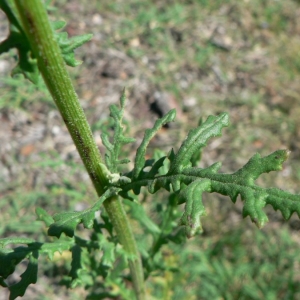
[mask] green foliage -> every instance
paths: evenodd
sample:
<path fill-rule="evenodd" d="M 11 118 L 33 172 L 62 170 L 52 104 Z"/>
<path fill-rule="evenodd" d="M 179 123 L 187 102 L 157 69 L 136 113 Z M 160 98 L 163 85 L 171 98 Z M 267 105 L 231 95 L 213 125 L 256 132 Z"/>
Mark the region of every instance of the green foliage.
<path fill-rule="evenodd" d="M 105 159 L 106 165 L 110 171 L 109 172 L 113 173 L 117 172 L 119 164 L 126 164 L 130 160 L 126 159 L 119 160 L 119 156 L 122 145 L 127 145 L 125 144 L 131 143 L 135 141 L 135 139 L 126 137 L 123 134 L 123 129 L 122 122 L 125 104 L 125 89 L 120 99 L 121 110 L 118 110 L 117 106 L 113 105 L 110 106 L 110 115 L 113 120 L 115 125 L 114 130 L 114 134 L 113 141 L 114 142 L 110 143 L 108 135 L 105 131 L 101 135 L 102 141 L 107 151 L 105 155 Z"/>
<path fill-rule="evenodd" d="M 93 230 L 89 239 L 84 239 L 77 236 L 70 238 L 62 238 L 43 243 L 37 242 L 29 238 L 4 238 L 0 240 L 0 275 L 2 286 L 7 287 L 5 279 L 14 273 L 16 266 L 25 259 L 28 259 L 29 263 L 19 282 L 8 287 L 10 291 L 10 299 L 14 299 L 19 296 L 22 296 L 29 285 L 36 282 L 38 269 L 37 262 L 37 258 L 43 254 L 53 260 L 57 252 L 62 253 L 69 250 L 72 254 L 70 273 L 64 280 L 64 284 L 73 288 L 79 285 L 85 286 L 89 288 L 91 297 L 97 295 L 98 297 L 103 296 L 126 295 L 125 299 L 129 299 L 133 297 L 132 292 L 128 291 L 124 283 L 123 276 L 119 276 L 127 266 L 128 255 L 122 249 L 117 247 L 117 240 L 113 234 L 111 225 L 107 217 L 104 213 L 102 217 L 103 222 L 99 223 L 91 216 Z M 39 219 L 45 222 L 47 228 L 51 223 L 55 228 L 54 234 L 59 231 L 59 236 L 62 231 L 68 234 L 74 222 L 80 223 L 79 217 L 75 220 L 70 218 L 70 214 L 68 214 L 64 223 L 56 222 L 42 209 L 38 207 L 37 214 Z M 100 199 L 90 210 L 94 209 L 107 195 Z M 13 249 L 8 245 L 19 245 L 24 244 L 27 246 L 18 246 Z M 97 279 L 101 276 L 104 280 L 99 283 Z M 118 293 L 110 289 L 118 287 Z M 81 218 L 84 219 L 84 212 L 81 212 Z M 109 232 L 110 238 L 104 232 Z"/>
<path fill-rule="evenodd" d="M 6 15 L 9 21 L 9 26 L 10 32 L 8 37 L 0 43 L 0 54 L 7 52 L 12 48 L 16 48 L 18 52 L 19 60 L 17 64 L 12 71 L 12 75 L 22 74 L 33 83 L 38 84 L 39 72 L 36 58 L 34 56 L 31 50 L 30 44 L 20 23 L 20 19 L 17 10 L 13 1 L 7 0 L 0 1 L 0 7 Z M 74 67 L 82 63 L 76 60 L 74 54 L 74 50 L 92 38 L 92 34 L 87 34 L 80 36 L 69 38 L 66 32 L 59 33 L 55 32 L 55 36 L 61 50 L 64 59 L 67 65 Z M 63 28 L 66 23 L 62 21 L 57 21 L 52 23 L 53 30 L 58 30 Z"/>
<path fill-rule="evenodd" d="M 17 65 L 12 71 L 12 75 L 19 74 L 23 74 L 26 78 L 35 83 L 38 83 L 39 73 L 36 59 L 32 56 L 30 46 L 26 36 L 19 21 L 20 19 L 17 13 L 17 10 L 13 1 L 7 1 L 5 0 L 0 2 L 0 6 L 6 15 L 9 21 L 9 25 L 10 33 L 7 39 L 6 39 L 0 43 L 0 54 L 4 53 L 8 51 L 12 48 L 16 48 L 18 52 L 19 60 Z"/>
<path fill-rule="evenodd" d="M 300 293 L 299 274 L 295 260 L 298 256 L 299 246 L 294 242 L 286 229 L 266 231 L 262 230 L 249 230 L 248 225 L 242 225 L 237 229 L 223 232 L 217 239 L 208 237 L 204 240 L 200 241 L 195 240 L 182 251 L 182 246 L 173 244 L 171 255 L 181 267 L 174 275 L 169 282 L 169 289 L 173 291 L 172 299 L 249 299 L 253 300 L 266 299 L 297 299 Z M 156 288 L 155 294 L 158 300 L 160 295 Z M 183 290 L 182 286 L 190 287 Z"/>
<path fill-rule="evenodd" d="M 110 139 L 108 132 L 104 130 L 101 136 L 103 143 L 106 148 L 105 163 L 99 166 L 107 180 L 104 194 L 90 207 L 82 211 L 62 211 L 51 216 L 46 210 L 40 207 L 36 209 L 37 219 L 46 224 L 48 237 L 41 243 L 39 239 L 23 238 L 4 238 L 0 240 L 0 284 L 10 290 L 10 300 L 23 295 L 30 284 L 37 283 L 38 260 L 41 255 L 46 255 L 52 260 L 57 252 L 70 251 L 72 255 L 69 274 L 64 279 L 64 284 L 69 287 L 84 286 L 89 292 L 88 299 L 118 298 L 133 299 L 133 291 L 127 288 L 133 276 L 128 274 L 128 265 L 135 260 L 118 243 L 119 238 L 115 235 L 113 226 L 105 212 L 101 211 L 103 202 L 109 202 L 112 197 L 121 196 L 128 212 L 137 224 L 138 247 L 142 257 L 145 277 L 151 280 L 150 276 L 170 272 L 180 274 L 181 266 L 172 264 L 163 253 L 164 246 L 171 243 L 173 250 L 172 257 L 176 257 L 175 248 L 184 253 L 181 257 L 192 255 L 193 259 L 192 265 L 183 263 L 183 268 L 189 268 L 202 279 L 196 292 L 199 299 L 220 298 L 233 299 L 238 296 L 242 299 L 254 299 L 260 293 L 270 299 L 275 298 L 280 292 L 268 292 L 269 286 L 252 283 L 250 287 L 239 290 L 235 285 L 233 290 L 227 288 L 237 276 L 250 276 L 260 279 L 275 271 L 269 264 L 260 270 L 260 265 L 248 264 L 246 268 L 238 261 L 239 255 L 238 251 L 246 251 L 233 246 L 239 243 L 238 236 L 221 239 L 217 245 L 213 245 L 204 252 L 197 249 L 196 254 L 182 251 L 182 243 L 202 230 L 201 217 L 207 214 L 202 199 L 203 193 L 217 193 L 228 196 L 235 203 L 239 194 L 244 204 L 243 217 L 249 217 L 260 229 L 269 220 L 263 210 L 267 204 L 280 211 L 285 219 L 289 219 L 295 211 L 300 218 L 300 197 L 275 188 L 262 188 L 254 183 L 261 174 L 282 169 L 282 165 L 289 155 L 289 150 L 278 150 L 265 157 L 255 154 L 242 168 L 231 174 L 218 173 L 222 163 L 217 162 L 206 168 L 198 168 L 196 162 L 210 138 L 220 136 L 223 128 L 229 125 L 229 114 L 223 113 L 217 116 L 210 116 L 196 128 L 190 131 L 177 152 L 171 149 L 168 155 L 156 150 L 152 159 L 145 158 L 149 142 L 163 126 L 175 119 L 176 111 L 172 110 L 154 124 L 153 128 L 146 130 L 144 137 L 136 152 L 133 170 L 121 173 L 120 166 L 129 163 L 128 159 L 119 158 L 123 146 L 136 140 L 124 135 L 123 117 L 125 106 L 125 90 L 120 98 L 120 109 L 115 105 L 110 106 L 110 114 L 114 124 L 114 137 Z M 35 84 L 38 79 L 38 71 L 36 59 L 32 55 L 29 43 L 19 22 L 15 7 L 11 1 L 1 1 L 1 6 L 10 21 L 10 35 L 0 46 L 0 54 L 14 47 L 19 50 L 19 62 L 12 74 L 21 73 Z M 65 61 L 68 65 L 75 66 L 79 63 L 74 58 L 73 50 L 91 38 L 91 34 L 67 40 L 67 33 L 56 33 L 55 36 L 59 44 Z M 142 187 L 147 187 L 147 191 L 152 194 L 163 188 L 168 192 L 167 200 L 161 203 L 152 201 L 156 217 L 155 222 L 148 214 L 137 196 L 143 192 Z M 170 22 L 172 13 L 177 16 L 176 22 L 183 23 L 184 18 L 180 4 L 166 11 L 158 22 L 162 24 Z M 10 284 L 8 279 L 15 271 L 17 266 L 24 260 L 29 261 L 18 283 Z M 231 256 L 239 262 L 234 268 L 230 268 L 220 252 L 227 246 L 235 251 Z M 211 55 L 212 48 L 207 51 L 199 51 L 198 62 L 201 67 Z M 148 13 L 138 15 L 138 22 L 148 24 L 156 13 L 152 11 L 150 16 Z M 175 288 L 189 282 L 179 277 L 172 282 Z M 278 257 L 282 261 L 291 259 L 289 255 L 285 256 L 283 246 Z M 65 22 L 53 22 L 53 30 L 64 28 Z M 290 274 L 289 280 L 285 282 L 286 286 L 294 285 L 294 280 Z M 209 1 L 199 1 L 204 7 L 209 6 Z M 177 206 L 181 204 L 185 204 L 183 214 Z M 69 189 L 69 195 L 78 197 L 77 193 Z M 297 289 L 293 287 L 291 297 L 297 294 Z M 286 264 L 280 264 L 280 270 L 286 270 Z M 170 290 L 157 298 L 164 299 Z M 153 45 L 157 42 L 150 38 L 148 42 Z M 39 167 L 47 166 L 47 162 L 42 162 Z M 100 219 L 95 215 L 101 210 Z M 273 261 L 278 258 L 271 253 Z M 41 231 L 40 221 L 37 230 Z M 85 229 L 90 229 L 88 236 Z"/>
<path fill-rule="evenodd" d="M 72 242 L 68 241 L 63 241 L 48 243 L 38 243 L 31 239 L 25 238 L 5 238 L 0 240 L 0 263 L 1 267 L 0 271 L 1 281 L 3 284 L 5 279 L 14 272 L 16 267 L 23 259 L 27 258 L 29 262 L 25 271 L 21 276 L 21 280 L 17 283 L 9 286 L 10 294 L 10 300 L 18 297 L 19 296 L 23 296 L 28 286 L 33 283 L 36 283 L 37 279 L 38 265 L 38 258 L 40 253 L 45 253 L 49 258 L 53 258 L 54 253 L 57 251 L 61 252 L 68 249 L 72 246 Z M 13 249 L 4 247 L 10 244 L 25 244 L 28 246 L 20 246 Z"/>
<path fill-rule="evenodd" d="M 52 26 L 54 31 L 55 37 L 60 47 L 61 51 L 63 57 L 65 62 L 68 66 L 75 67 L 81 64 L 82 62 L 75 59 L 75 57 L 74 50 L 82 45 L 88 41 L 92 38 L 92 34 L 87 34 L 79 36 L 75 36 L 71 38 L 68 38 L 68 34 L 65 32 L 55 32 L 65 27 L 66 23 L 67 22 L 61 21 L 57 21 L 52 23 Z"/>
<path fill-rule="evenodd" d="M 247 164 L 233 174 L 222 174 L 218 173 L 222 163 L 215 163 L 207 168 L 203 169 L 202 168 L 192 167 L 192 159 L 194 154 L 205 146 L 209 138 L 219 136 L 223 127 L 228 126 L 229 120 L 226 112 L 217 117 L 211 116 L 197 128 L 190 131 L 187 137 L 175 155 L 173 149 L 168 156 L 170 162 L 168 170 L 166 174 L 157 176 L 159 168 L 162 167 L 165 156 L 156 161 L 151 160 L 145 161 L 144 157 L 148 143 L 160 127 L 174 118 L 174 112 L 170 111 L 166 116 L 161 119 L 157 120 L 153 128 L 146 131 L 144 138 L 137 152 L 134 169 L 125 175 L 131 182 L 119 182 L 115 185 L 122 189 L 120 194 L 125 197 L 130 198 L 126 192 L 132 190 L 139 195 L 141 186 L 147 186 L 150 193 L 154 193 L 161 188 L 177 193 L 179 197 L 179 203 L 186 203 L 185 211 L 181 219 L 181 224 L 185 226 L 187 237 L 193 237 L 197 232 L 202 230 L 200 219 L 201 216 L 206 215 L 205 209 L 202 203 L 202 193 L 207 192 L 211 193 L 216 192 L 230 197 L 233 202 L 235 202 L 239 194 L 244 202 L 243 217 L 250 216 L 251 220 L 260 228 L 268 221 L 267 215 L 263 212 L 263 208 L 268 204 L 272 205 L 275 210 L 280 210 L 285 219 L 289 219 L 293 212 L 297 212 L 300 217 L 300 200 L 299 195 L 294 195 L 278 189 L 272 188 L 267 189 L 256 186 L 253 182 L 263 173 L 268 173 L 271 171 L 281 170 L 283 162 L 288 158 L 289 150 L 279 150 L 262 159 L 258 153 L 250 159 Z M 144 169 L 151 164 L 151 169 L 145 173 Z"/>
<path fill-rule="evenodd" d="M 299 196 L 274 188 L 262 188 L 253 183 L 263 173 L 280 170 L 289 153 L 287 150 L 279 150 L 263 158 L 256 154 L 240 169 L 232 174 L 217 173 L 222 164 L 216 163 L 206 168 L 193 167 L 192 163 L 195 154 L 202 149 L 210 138 L 220 135 L 223 127 L 228 126 L 229 121 L 228 115 L 224 113 L 216 117 L 211 116 L 198 127 L 191 130 L 177 152 L 172 151 L 166 156 L 159 153 L 155 159 L 145 160 L 145 153 L 150 140 L 164 124 L 174 119 L 175 111 L 171 111 L 165 116 L 155 122 L 153 128 L 146 130 L 145 135 L 137 151 L 133 170 L 123 174 L 116 173 L 118 164 L 129 162 L 118 159 L 120 151 L 122 145 L 134 140 L 123 136 L 122 118 L 124 109 L 125 97 L 123 92 L 121 99 L 121 109 L 111 106 L 111 116 L 115 123 L 115 134 L 111 144 L 106 133 L 102 134 L 103 142 L 107 149 L 106 160 L 114 173 L 106 170 L 109 181 L 105 194 L 91 207 L 81 212 L 61 212 L 51 217 L 41 208 L 37 209 L 38 219 L 44 221 L 48 227 L 48 235 L 59 238 L 62 233 L 74 239 L 65 243 L 54 242 L 50 244 L 38 244 L 30 240 L 11 239 L 2 241 L 2 248 L 9 243 L 24 243 L 29 246 L 4 251 L 1 255 L 2 259 L 9 267 L 5 267 L 7 273 L 1 274 L 3 280 L 14 271 L 15 266 L 27 256 L 30 262 L 22 278 L 21 283 L 11 290 L 11 300 L 18 295 L 14 292 L 17 287 L 21 295 L 28 285 L 35 282 L 37 269 L 35 261 L 38 253 L 47 253 L 50 257 L 56 249 L 60 251 L 67 249 L 72 251 L 72 261 L 70 274 L 72 287 L 84 282 L 86 274 L 81 262 L 81 248 L 84 244 L 88 249 L 89 241 L 79 241 L 74 234 L 78 224 L 83 223 L 84 227 L 90 229 L 94 226 L 95 212 L 99 210 L 105 200 L 118 193 L 131 201 L 134 197 L 129 194 L 131 190 L 136 194 L 140 193 L 143 186 L 147 187 L 150 193 L 155 193 L 161 188 L 171 192 L 167 206 L 163 211 L 162 222 L 159 227 L 146 215 L 141 205 L 124 199 L 131 212 L 132 218 L 136 219 L 152 236 L 152 247 L 141 249 L 147 277 L 157 269 L 163 270 L 162 257 L 158 256 L 161 246 L 169 242 L 183 242 L 182 230 L 172 233 L 178 225 L 184 225 L 186 237 L 191 237 L 202 230 L 200 217 L 206 215 L 205 207 L 202 202 L 202 192 L 215 192 L 229 196 L 234 203 L 239 195 L 244 202 L 243 217 L 249 216 L 258 227 L 262 227 L 268 220 L 263 208 L 268 204 L 281 211 L 285 219 L 289 218 L 293 212 L 300 214 Z M 116 258 L 114 252 L 115 247 L 113 243 L 107 242 L 100 247 L 105 254 L 100 262 L 111 269 Z M 122 280 L 115 278 L 116 274 L 112 268 L 111 273 L 107 274 L 104 290 L 113 282 L 124 288 Z M 178 217 L 177 204 L 186 203 L 184 212 L 179 222 Z M 101 241 L 106 240 L 102 234 L 97 237 Z"/>
<path fill-rule="evenodd" d="M 54 222 L 50 226 L 48 231 L 48 235 L 55 236 L 59 238 L 62 233 L 64 233 L 68 236 L 73 237 L 75 228 L 78 224 L 83 223 L 85 228 L 91 229 L 93 225 L 93 221 L 95 217 L 95 212 L 99 210 L 105 200 L 111 197 L 117 193 L 118 189 L 110 189 L 105 192 L 95 204 L 90 208 L 80 212 L 66 212 L 55 214 L 53 217 Z M 46 224 L 51 222 L 49 216 L 45 215 L 46 212 L 39 210 L 39 218 L 46 221 Z"/>

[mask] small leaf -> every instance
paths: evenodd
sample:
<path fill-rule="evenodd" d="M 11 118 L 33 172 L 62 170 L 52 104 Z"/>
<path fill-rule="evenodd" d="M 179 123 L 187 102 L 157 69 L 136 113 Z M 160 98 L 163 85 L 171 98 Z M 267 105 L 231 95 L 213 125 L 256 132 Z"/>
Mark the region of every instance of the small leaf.
<path fill-rule="evenodd" d="M 67 33 L 58 33 L 56 34 L 57 40 L 59 45 L 65 62 L 68 66 L 75 67 L 81 64 L 82 62 L 75 59 L 75 55 L 74 50 L 82 45 L 88 41 L 93 37 L 93 34 L 86 34 L 79 36 L 75 36 L 69 39 Z"/>
<path fill-rule="evenodd" d="M 120 109 L 115 105 L 110 105 L 110 115 L 113 120 L 113 125 L 114 131 L 113 142 L 111 143 L 108 136 L 108 133 L 104 131 L 101 135 L 102 142 L 106 149 L 105 157 L 105 161 L 108 168 L 111 173 L 118 173 L 118 165 L 130 162 L 130 159 L 123 159 L 119 160 L 119 156 L 120 152 L 122 146 L 129 143 L 135 142 L 135 138 L 125 137 L 124 134 L 124 130 L 122 122 L 123 118 L 125 103 L 126 99 L 125 92 L 125 88 L 120 99 L 120 104 L 121 108 Z"/>
<path fill-rule="evenodd" d="M 43 221 L 46 225 L 48 228 L 54 221 L 54 219 L 43 209 L 39 207 L 37 207 L 36 210 L 36 214 L 38 218 L 38 220 Z"/>
<path fill-rule="evenodd" d="M 72 237 L 74 236 L 74 231 L 78 224 L 80 223 L 84 223 L 85 228 L 91 228 L 93 224 L 94 215 L 95 211 L 91 211 L 87 210 L 89 211 L 77 212 L 65 212 L 54 215 L 54 223 L 50 225 L 48 232 L 49 236 L 55 236 L 59 238 L 62 232 L 63 233 L 64 232 L 67 236 Z"/>
<path fill-rule="evenodd" d="M 54 215 L 53 219 L 55 222 L 51 224 L 48 230 L 48 234 L 51 236 L 55 236 L 59 238 L 62 233 L 64 233 L 68 236 L 73 237 L 75 228 L 78 224 L 83 223 L 85 228 L 92 228 L 93 224 L 95 212 L 99 210 L 103 202 L 110 197 L 117 194 L 120 189 L 115 188 L 111 188 L 106 191 L 92 207 L 83 211 L 79 212 L 65 212 Z"/>
<path fill-rule="evenodd" d="M 18 12 L 13 1 L 0 1 L 0 6 L 6 15 L 9 21 L 9 34 L 7 38 L 0 43 L 0 54 L 7 52 L 12 48 L 16 48 L 18 52 L 19 60 L 17 64 L 12 71 L 12 76 L 19 74 L 23 74 L 26 78 L 35 84 L 38 84 L 39 80 L 39 71 L 36 58 L 33 53 L 29 42 L 20 24 Z M 93 34 L 87 34 L 70 38 L 66 32 L 56 32 L 55 30 L 63 28 L 67 24 L 63 21 L 55 21 L 51 24 L 54 31 L 54 35 L 60 47 L 65 63 L 70 66 L 74 67 L 82 63 L 75 59 L 74 50 L 91 39 Z"/>
<path fill-rule="evenodd" d="M 66 22 L 65 21 L 61 21 L 57 20 L 58 21 L 53 21 L 50 23 L 52 28 L 53 28 L 54 31 L 57 30 L 64 28 L 66 26 Z"/>
<path fill-rule="evenodd" d="M 150 141 L 161 128 L 166 124 L 174 120 L 176 116 L 176 111 L 177 110 L 173 109 L 160 119 L 156 120 L 156 121 L 152 129 L 146 129 L 143 140 L 142 140 L 141 144 L 137 150 L 135 161 L 135 165 L 133 171 L 133 179 L 137 179 L 145 164 L 145 157 L 146 149 Z"/>

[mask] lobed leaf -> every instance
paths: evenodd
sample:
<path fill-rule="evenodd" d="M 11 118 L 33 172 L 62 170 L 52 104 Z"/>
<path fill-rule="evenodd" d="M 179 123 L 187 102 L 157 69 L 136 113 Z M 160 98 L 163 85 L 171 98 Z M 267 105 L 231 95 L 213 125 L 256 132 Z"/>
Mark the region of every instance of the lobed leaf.
<path fill-rule="evenodd" d="M 125 93 L 125 88 L 120 99 L 120 109 L 115 105 L 110 105 L 110 115 L 114 122 L 113 126 L 114 130 L 113 142 L 111 143 L 108 136 L 107 132 L 102 132 L 101 137 L 104 147 L 105 145 L 106 151 L 105 158 L 106 164 L 108 168 L 111 173 L 116 173 L 118 170 L 118 165 L 130 162 L 130 159 L 125 159 L 119 160 L 119 156 L 121 147 L 126 144 L 134 142 L 136 140 L 133 138 L 125 137 L 123 132 L 124 130 L 122 122 L 123 117 L 126 98 Z"/>
<path fill-rule="evenodd" d="M 187 178 L 183 179 L 187 184 L 194 176 L 200 180 L 210 180 L 210 192 L 216 192 L 230 197 L 233 202 L 235 202 L 239 194 L 244 202 L 243 217 L 249 216 L 254 223 L 260 228 L 269 220 L 262 209 L 268 204 L 272 205 L 275 210 L 279 209 L 282 213 L 284 218 L 287 219 L 295 212 L 300 216 L 300 196 L 291 194 L 275 188 L 268 189 L 259 187 L 253 183 L 261 174 L 282 169 L 282 164 L 287 158 L 289 154 L 289 150 L 278 150 L 268 156 L 261 158 L 259 154 L 254 155 L 247 164 L 233 174 L 222 174 L 216 173 L 219 166 L 215 164 L 208 168 L 204 169 L 199 169 L 195 168 L 187 169 L 183 172 Z M 191 207 L 194 201 L 201 201 L 201 199 L 196 200 L 193 198 L 186 197 L 188 207 Z M 195 208 L 193 214 L 200 214 L 199 208 Z"/>
<path fill-rule="evenodd" d="M 10 293 L 10 295 L 9 300 L 13 300 L 20 296 L 21 297 L 24 295 L 27 288 L 30 284 L 34 284 L 37 282 L 38 264 L 38 251 L 33 251 L 31 255 L 29 257 L 29 263 L 24 273 L 20 275 L 21 279 L 18 283 L 17 283 L 9 287 Z"/>
<path fill-rule="evenodd" d="M 10 292 L 10 299 L 14 299 L 19 296 L 23 296 L 28 286 L 33 283 L 36 283 L 37 279 L 38 266 L 37 266 L 39 254 L 43 253 L 48 255 L 51 260 L 54 255 L 54 253 L 58 251 L 61 252 L 65 250 L 69 250 L 73 246 L 75 242 L 74 240 L 68 241 L 63 241 L 48 243 L 39 243 L 35 242 L 31 239 L 23 238 L 5 238 L 0 240 L 0 243 L 3 248 L 0 251 L 0 279 L 1 285 L 9 288 Z M 14 273 L 16 267 L 19 263 L 26 258 L 30 259 L 25 272 L 21 276 L 21 280 L 17 283 L 13 285 L 9 286 L 4 281 L 7 277 Z M 6 249 L 3 247 L 9 244 L 26 244 L 26 246 L 20 246 L 13 249 L 11 248 Z"/>
<path fill-rule="evenodd" d="M 0 253 L 0 267 L 1 265 L 0 272 L 0 277 L 4 278 L 5 279 L 14 272 L 17 265 L 28 255 L 28 251 L 19 251 L 22 250 L 17 248 L 17 250 L 13 252 L 9 253 L 4 252 L 6 251 L 1 250 Z"/>
<path fill-rule="evenodd" d="M 150 193 L 154 193 L 161 188 L 179 193 L 178 203 L 186 203 L 185 210 L 180 222 L 185 226 L 187 236 L 192 237 L 197 231 L 202 231 L 200 217 L 206 214 L 202 201 L 202 192 L 215 192 L 229 196 L 234 203 L 239 195 L 244 203 L 243 216 L 249 216 L 254 223 L 260 228 L 269 220 L 263 210 L 268 203 L 276 210 L 280 210 L 284 218 L 288 219 L 295 212 L 300 216 L 300 197 L 275 188 L 267 189 L 255 185 L 255 180 L 263 173 L 281 170 L 283 162 L 288 158 L 290 151 L 286 150 L 278 150 L 271 154 L 262 158 L 259 154 L 255 154 L 242 168 L 232 174 L 217 173 L 222 165 L 219 161 L 204 169 L 191 166 L 196 152 L 203 148 L 211 137 L 220 136 L 222 128 L 229 125 L 228 114 L 224 113 L 216 117 L 211 116 L 197 128 L 190 131 L 176 154 L 172 148 L 167 157 L 170 162 L 169 169 L 165 174 L 159 173 L 159 169 L 163 166 L 166 157 L 162 157 L 156 160 L 144 160 L 146 148 L 151 138 L 165 121 L 174 118 L 170 114 L 157 121 L 153 129 L 146 131 L 145 136 L 137 152 L 134 169 L 126 174 L 132 181 L 120 184 L 122 196 L 128 198 L 128 191 L 133 190 L 134 194 L 139 194 L 141 187 L 147 186 Z M 147 166 L 151 170 L 144 171 Z"/>
<path fill-rule="evenodd" d="M 39 71 L 37 63 L 37 60 L 32 52 L 30 44 L 22 27 L 19 21 L 20 19 L 14 1 L 2 0 L 0 2 L 0 7 L 6 15 L 9 21 L 9 34 L 7 38 L 0 43 L 0 54 L 7 52 L 13 48 L 17 48 L 19 59 L 16 66 L 12 69 L 12 76 L 19 74 L 23 74 L 25 78 L 38 85 L 39 77 Z M 75 59 L 74 50 L 91 39 L 93 34 L 87 34 L 70 38 L 66 32 L 58 32 L 54 31 L 54 35 L 60 47 L 64 60 L 67 65 L 74 67 L 82 63 Z M 61 29 L 67 24 L 63 21 L 55 21 L 51 23 L 53 30 Z"/>
<path fill-rule="evenodd" d="M 50 226 L 47 233 L 51 236 L 55 236 L 59 238 L 62 233 L 64 233 L 68 236 L 73 237 L 75 229 L 78 224 L 83 223 L 85 228 L 92 228 L 94 220 L 95 212 L 99 210 L 101 206 L 104 201 L 117 193 L 120 189 L 115 188 L 111 188 L 106 191 L 92 207 L 83 211 L 79 212 L 65 212 L 56 214 L 53 216 L 54 222 Z"/>
<path fill-rule="evenodd" d="M 165 115 L 165 116 L 160 119 L 156 120 L 155 124 L 154 124 L 153 128 L 149 129 L 146 129 L 143 140 L 142 140 L 141 144 L 138 148 L 136 154 L 135 162 L 133 171 L 132 172 L 132 179 L 135 180 L 139 177 L 140 173 L 143 169 L 145 166 L 145 157 L 146 149 L 150 141 L 161 128 L 166 124 L 174 120 L 176 115 L 176 110 L 174 109 L 170 111 Z"/>
<path fill-rule="evenodd" d="M 191 160 L 195 152 L 199 150 L 206 145 L 207 140 L 212 137 L 221 136 L 221 129 L 229 125 L 229 118 L 227 113 L 223 113 L 216 117 L 214 116 L 209 116 L 206 121 L 201 124 L 201 126 L 191 130 L 175 156 L 172 162 L 170 167 L 169 174 L 177 174 L 185 168 L 191 166 Z"/>
<path fill-rule="evenodd" d="M 24 75 L 28 79 L 37 85 L 39 76 L 39 72 L 36 59 L 32 55 L 29 43 L 25 34 L 19 22 L 19 17 L 17 9 L 15 6 L 14 1 L 2 0 L 0 3 L 0 7 L 6 15 L 9 21 L 9 34 L 7 38 L 0 43 L 0 54 L 7 52 L 12 48 L 16 48 L 18 52 L 19 60 L 17 64 L 12 71 L 12 76 L 20 73 Z"/>
<path fill-rule="evenodd" d="M 104 266 L 108 267 L 112 267 L 115 262 L 115 255 L 116 247 L 114 243 L 108 241 L 106 237 L 103 234 L 102 236 L 101 234 L 99 243 L 100 243 L 102 251 L 103 251 L 103 256 L 101 260 L 101 264 Z"/>
<path fill-rule="evenodd" d="M 202 202 L 202 193 L 206 191 L 207 192 L 211 192 L 211 182 L 207 178 L 203 180 L 196 180 L 187 186 L 187 188 L 182 191 L 179 195 L 179 199 L 183 200 L 186 204 L 184 213 L 180 221 L 180 224 L 185 226 L 186 236 L 189 238 L 195 235 L 198 231 L 202 233 L 202 228 L 200 218 L 201 216 L 205 216 L 206 214 L 205 208 Z"/>
<path fill-rule="evenodd" d="M 81 64 L 82 62 L 83 61 L 76 60 L 74 50 L 90 40 L 93 36 L 93 34 L 86 34 L 69 38 L 68 39 L 68 35 L 65 31 L 60 33 L 54 32 L 54 35 L 58 43 L 60 48 L 65 62 L 68 66 L 75 67 Z"/>

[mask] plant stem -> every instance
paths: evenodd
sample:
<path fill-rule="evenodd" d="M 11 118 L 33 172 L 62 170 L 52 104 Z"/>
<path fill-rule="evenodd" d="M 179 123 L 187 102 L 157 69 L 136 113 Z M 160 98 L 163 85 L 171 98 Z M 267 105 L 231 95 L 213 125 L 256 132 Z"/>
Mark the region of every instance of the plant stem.
<path fill-rule="evenodd" d="M 103 161 L 99 151 L 93 138 L 92 133 L 68 73 L 59 47 L 55 39 L 48 17 L 41 0 L 15 0 L 24 30 L 29 41 L 34 54 L 37 59 L 39 69 L 48 88 L 57 106 L 68 129 L 97 192 L 100 197 L 103 193 L 107 180 L 100 166 Z M 129 262 L 131 274 L 137 299 L 145 299 L 144 294 L 144 282 L 143 271 L 140 257 L 130 225 L 122 204 L 118 196 L 105 201 L 104 205 L 114 226 L 120 242 L 128 254 L 135 258 Z"/>
<path fill-rule="evenodd" d="M 68 129 L 97 191 L 101 195 L 106 182 L 106 178 L 98 164 L 103 162 L 93 138 L 90 128 L 80 104 L 67 70 L 59 47 L 56 41 L 50 24 L 48 20 L 47 14 L 40 0 L 15 0 L 23 24 L 23 28 L 29 41 L 34 54 L 37 59 L 39 69 L 50 92 L 57 106 Z"/>
<path fill-rule="evenodd" d="M 135 239 L 126 213 L 122 204 L 117 197 L 113 197 L 105 201 L 111 203 L 105 207 L 110 217 L 110 219 L 115 229 L 120 242 L 124 247 L 127 252 L 133 256 L 129 258 L 129 265 L 132 279 L 137 300 L 145 300 L 144 287 L 144 275 L 141 258 L 139 254 Z M 127 227 L 126 232 L 123 228 L 124 224 Z"/>

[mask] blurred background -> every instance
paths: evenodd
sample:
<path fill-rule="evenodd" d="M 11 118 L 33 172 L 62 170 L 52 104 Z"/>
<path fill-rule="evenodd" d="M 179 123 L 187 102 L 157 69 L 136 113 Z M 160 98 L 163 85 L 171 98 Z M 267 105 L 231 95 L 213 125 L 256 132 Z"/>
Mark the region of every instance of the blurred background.
<path fill-rule="evenodd" d="M 292 154 L 281 172 L 264 175 L 257 181 L 261 186 L 276 187 L 300 194 L 300 50 L 300 2 L 295 0 L 242 0 L 132 1 L 59 0 L 50 2 L 51 7 L 50 16 L 52 20 L 65 20 L 67 24 L 65 29 L 70 36 L 93 32 L 93 39 L 76 51 L 77 59 L 84 61 L 80 67 L 69 69 L 98 146 L 104 150 L 100 137 L 101 127 L 108 123 L 109 105 L 118 103 L 122 88 L 126 87 L 128 98 L 125 115 L 129 135 L 137 139 L 136 145 L 127 148 L 125 157 L 133 157 L 145 129 L 153 125 L 154 121 L 172 108 L 177 108 L 177 121 L 161 131 L 151 144 L 152 151 L 159 146 L 164 152 L 179 146 L 190 128 L 196 127 L 201 117 L 229 112 L 231 125 L 223 131 L 223 135 L 210 141 L 202 153 L 201 168 L 219 160 L 223 163 L 221 171 L 231 173 L 242 167 L 256 151 L 264 156 L 278 149 L 290 149 Z M 300 223 L 295 215 L 286 223 L 281 214 L 266 207 L 270 222 L 260 231 L 248 218 L 242 219 L 242 204 L 239 199 L 234 206 L 228 198 L 210 194 L 204 200 L 209 215 L 203 219 L 204 233 L 180 245 L 170 245 L 161 252 L 171 271 L 165 271 L 149 279 L 148 290 L 153 299 L 300 299 L 299 233 Z M 17 53 L 12 51 L 0 57 L 0 216 L 1 220 L 0 235 L 4 237 L 18 234 L 35 236 L 39 240 L 43 241 L 44 225 L 36 220 L 34 208 L 39 205 L 51 213 L 66 209 L 81 210 L 95 200 L 96 195 L 69 135 L 54 104 L 42 83 L 37 87 L 20 76 L 11 78 L 9 74 L 14 65 Z M 68 273 L 70 262 L 68 252 L 56 257 L 56 266 L 45 260 L 38 284 L 30 288 L 24 299 L 83 299 L 86 293 L 82 287 L 69 291 L 59 286 L 62 278 Z M 4 40 L 8 33 L 8 25 L 4 14 L 0 11 L 0 39 Z M 163 192 L 155 198 L 156 203 L 165 201 Z M 151 212 L 151 196 L 145 207 Z M 0 300 L 8 296 L 0 290 Z"/>

